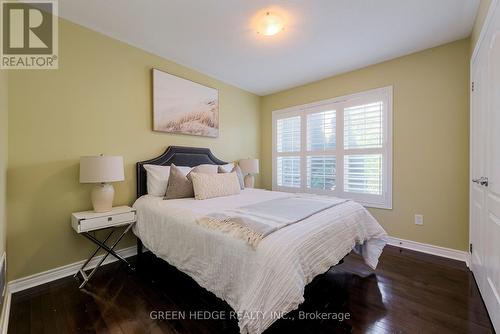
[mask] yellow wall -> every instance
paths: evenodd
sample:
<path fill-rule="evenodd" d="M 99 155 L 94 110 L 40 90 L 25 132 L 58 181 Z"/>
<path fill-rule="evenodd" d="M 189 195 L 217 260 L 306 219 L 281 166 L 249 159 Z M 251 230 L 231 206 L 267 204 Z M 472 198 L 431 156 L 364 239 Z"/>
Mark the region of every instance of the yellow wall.
<path fill-rule="evenodd" d="M 391 236 L 462 250 L 467 249 L 468 239 L 468 90 L 468 70 L 470 39 L 465 39 L 456 42 L 295 88 L 263 97 L 261 102 L 262 158 L 261 174 L 263 186 L 270 188 L 272 179 L 271 115 L 274 110 L 390 85 L 394 86 L 393 126 L 393 210 L 369 209 Z M 424 226 L 414 225 L 414 217 L 416 213 L 424 215 Z"/>
<path fill-rule="evenodd" d="M 169 145 L 209 146 L 218 157 L 227 160 L 249 157 L 261 157 L 261 184 L 270 189 L 271 183 L 271 111 L 278 109 L 390 85 L 394 85 L 394 127 L 393 210 L 369 209 L 392 236 L 463 250 L 468 246 L 467 207 L 468 181 L 468 64 L 471 40 L 463 40 L 271 95 L 262 98 L 146 52 L 64 20 L 60 20 L 60 69 L 53 71 L 11 71 L 9 75 L 9 124 L 7 241 L 9 268 L 8 279 L 12 280 L 80 260 L 87 256 L 91 248 L 89 242 L 75 234 L 69 224 L 70 212 L 90 209 L 90 185 L 78 184 L 78 162 L 81 155 L 102 153 L 124 155 L 127 181 L 115 184 L 117 195 L 114 204 L 131 204 L 135 198 L 135 162 L 156 156 Z M 219 89 L 220 97 L 220 137 L 216 139 L 152 132 L 151 71 L 152 67 Z M 425 226 L 417 226 L 412 223 L 415 213 L 424 214 Z M 0 132 L 5 136 L 7 132 L 3 117 L 0 121 Z M 133 245 L 133 238 L 127 238 L 121 247 Z M 2 93 L 6 79 L 1 71 Z"/>
<path fill-rule="evenodd" d="M 6 241 L 6 190 L 7 176 L 8 140 L 8 72 L 4 70 L 0 70 L 0 258 L 5 251 Z"/>
<path fill-rule="evenodd" d="M 60 20 L 60 70 L 11 71 L 9 78 L 9 105 L 8 240 L 9 280 L 18 278 L 84 259 L 91 249 L 89 242 L 75 233 L 70 226 L 70 212 L 90 209 L 90 185 L 78 184 L 79 156 L 99 153 L 124 155 L 126 181 L 115 184 L 116 193 L 115 204 L 132 204 L 135 198 L 135 162 L 158 156 L 168 145 L 184 145 L 211 148 L 217 157 L 228 161 L 244 157 L 260 157 L 260 101 L 259 97 L 133 47 L 64 20 Z M 152 132 L 152 106 L 151 71 L 153 67 L 219 89 L 220 97 L 220 135 L 217 139 Z M 133 239 L 128 238 L 122 246 L 131 246 Z"/>
<path fill-rule="evenodd" d="M 6 194 L 7 172 L 8 144 L 8 72 L 4 70 L 0 70 L 0 258 L 4 254 L 6 247 Z M 3 325 L 5 314 L 5 300 L 6 296 L 5 294 L 0 313 L 0 326 Z"/>
<path fill-rule="evenodd" d="M 480 3 L 471 35 L 471 52 L 473 52 L 475 46 L 479 38 L 480 33 L 488 12 L 489 7 L 492 1 L 493 0 L 480 0 Z"/>

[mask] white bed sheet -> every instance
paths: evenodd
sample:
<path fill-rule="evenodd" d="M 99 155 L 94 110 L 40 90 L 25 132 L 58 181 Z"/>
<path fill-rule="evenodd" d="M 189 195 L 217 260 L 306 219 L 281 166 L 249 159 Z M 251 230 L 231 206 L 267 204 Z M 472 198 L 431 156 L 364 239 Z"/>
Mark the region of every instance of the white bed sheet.
<path fill-rule="evenodd" d="M 148 195 L 140 197 L 133 206 L 137 209 L 137 222 L 133 230 L 147 248 L 155 254 L 191 277 L 200 285 L 224 300 L 241 316 L 238 323 L 241 333 L 257 334 L 262 332 L 278 319 L 277 314 L 284 314 L 297 308 L 303 301 L 304 288 L 316 276 L 323 273 L 336 264 L 357 245 L 362 245 L 362 254 L 368 266 L 375 268 L 385 243 L 386 232 L 361 204 L 350 201 L 317 214 L 300 222 L 284 228 L 264 238 L 255 251 L 242 240 L 230 237 L 221 232 L 208 229 L 196 223 L 198 217 L 205 214 L 288 196 L 293 194 L 255 189 L 245 189 L 238 195 L 203 200 L 187 199 L 166 200 Z"/>

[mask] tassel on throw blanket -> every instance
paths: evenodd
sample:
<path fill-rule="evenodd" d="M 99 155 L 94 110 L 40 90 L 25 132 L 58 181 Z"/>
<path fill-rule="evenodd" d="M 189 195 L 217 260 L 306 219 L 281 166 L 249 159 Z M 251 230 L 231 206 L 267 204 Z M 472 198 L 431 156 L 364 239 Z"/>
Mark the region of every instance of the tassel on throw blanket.
<path fill-rule="evenodd" d="M 209 214 L 198 219 L 197 223 L 206 227 L 223 232 L 233 237 L 245 240 L 251 246 L 255 249 L 262 239 L 274 232 L 282 228 L 301 221 L 315 214 L 346 202 L 347 200 L 332 197 L 304 195 L 298 195 L 291 197 L 276 199 L 221 212 Z"/>

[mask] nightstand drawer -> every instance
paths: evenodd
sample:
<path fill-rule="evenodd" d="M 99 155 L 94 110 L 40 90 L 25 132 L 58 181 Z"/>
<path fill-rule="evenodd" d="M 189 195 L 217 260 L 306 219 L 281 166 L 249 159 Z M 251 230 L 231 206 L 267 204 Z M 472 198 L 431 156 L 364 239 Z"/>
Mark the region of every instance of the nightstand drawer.
<path fill-rule="evenodd" d="M 115 226 L 123 224 L 129 223 L 135 220 L 135 211 L 129 212 L 107 216 L 86 219 L 78 220 L 78 233 L 82 232 L 99 229 L 111 226 Z"/>

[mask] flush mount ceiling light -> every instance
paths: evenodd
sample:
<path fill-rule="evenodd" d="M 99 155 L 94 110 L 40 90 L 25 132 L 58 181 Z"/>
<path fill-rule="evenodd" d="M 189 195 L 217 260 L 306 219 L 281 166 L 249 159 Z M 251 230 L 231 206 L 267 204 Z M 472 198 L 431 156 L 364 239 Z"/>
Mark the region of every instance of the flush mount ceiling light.
<path fill-rule="evenodd" d="M 276 14 L 268 11 L 258 19 L 257 26 L 257 33 L 267 36 L 271 36 L 275 35 L 280 32 L 284 29 L 284 22 L 282 18 Z"/>

